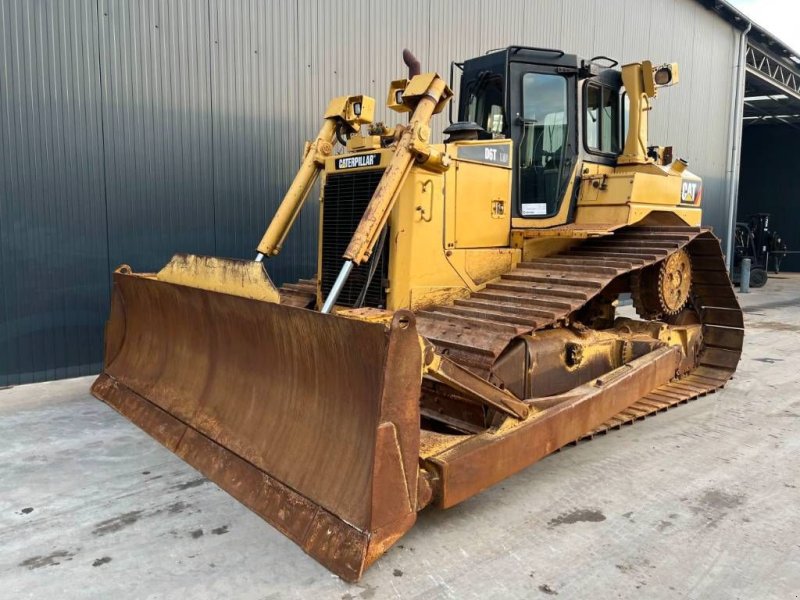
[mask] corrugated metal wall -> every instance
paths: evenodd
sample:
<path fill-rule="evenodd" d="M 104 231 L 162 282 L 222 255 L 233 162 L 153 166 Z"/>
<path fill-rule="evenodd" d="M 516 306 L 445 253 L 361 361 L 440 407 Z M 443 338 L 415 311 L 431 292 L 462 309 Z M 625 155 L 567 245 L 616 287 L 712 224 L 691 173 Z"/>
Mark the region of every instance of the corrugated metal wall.
<path fill-rule="evenodd" d="M 663 93 L 653 114 L 651 139 L 657 143 L 671 143 L 705 179 L 706 222 L 723 232 L 727 213 L 723 193 L 735 39 L 733 28 L 692 0 L 409 0 L 403 3 L 369 0 L 238 0 L 82 0 L 39 2 L 0 0 L 0 386 L 97 371 L 112 268 L 125 261 L 137 270 L 157 269 L 175 250 L 249 257 L 297 164 L 304 140 L 315 133 L 328 98 L 345 93 L 367 93 L 383 101 L 389 81 L 405 74 L 399 57 L 403 47 L 414 49 L 426 68 L 447 75 L 451 59 L 461 60 L 510 43 L 558 47 L 587 56 L 603 54 L 622 60 L 680 61 L 682 84 Z M 317 212 L 312 201 L 296 225 L 281 256 L 270 262 L 270 272 L 278 282 L 309 275 L 314 271 Z M 395 119 L 383 109 L 378 118 Z M 445 127 L 440 115 L 434 128 Z"/>
<path fill-rule="evenodd" d="M 0 386 L 21 382 L 74 376 L 99 363 L 99 347 L 109 291 L 103 149 L 97 10 L 96 2 L 86 0 L 60 4 L 32 2 L 0 2 Z"/>

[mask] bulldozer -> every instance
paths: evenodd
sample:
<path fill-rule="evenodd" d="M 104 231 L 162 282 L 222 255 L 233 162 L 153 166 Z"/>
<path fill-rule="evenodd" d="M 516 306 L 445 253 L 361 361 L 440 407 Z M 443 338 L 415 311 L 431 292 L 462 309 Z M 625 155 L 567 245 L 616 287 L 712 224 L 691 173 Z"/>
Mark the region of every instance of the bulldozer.
<path fill-rule="evenodd" d="M 375 121 L 376 100 L 366 95 L 338 96 L 328 104 L 317 136 L 305 145 L 301 165 L 250 261 L 178 253 L 157 273 L 137 273 L 125 264 L 116 269 L 105 336 L 104 369 L 91 391 L 299 545 L 332 572 L 351 583 L 406 533 L 424 508 L 454 506 L 567 445 L 634 422 L 719 389 L 730 379 L 740 358 L 745 327 L 717 237 L 701 225 L 702 182 L 669 147 L 648 145 L 648 118 L 658 92 L 679 82 L 678 64 L 618 63 L 603 56 L 588 60 L 554 49 L 512 46 L 451 65 L 461 73 L 457 103 L 447 81 L 435 72 L 422 73 L 417 58 L 404 50 L 408 76 L 390 83 L 386 106 L 402 116 L 394 126 Z M 320 190 L 317 275 L 277 287 L 265 267 L 278 252 L 317 182 Z M 448 109 L 452 118 L 436 143 L 430 119 Z M 638 317 L 617 315 L 621 299 L 629 294 Z"/>

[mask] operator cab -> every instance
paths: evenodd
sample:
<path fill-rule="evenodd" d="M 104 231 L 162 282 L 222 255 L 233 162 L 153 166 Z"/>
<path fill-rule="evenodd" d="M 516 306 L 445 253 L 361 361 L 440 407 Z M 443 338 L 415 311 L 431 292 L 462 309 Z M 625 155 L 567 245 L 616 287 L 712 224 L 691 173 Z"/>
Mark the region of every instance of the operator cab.
<path fill-rule="evenodd" d="M 512 188 L 512 216 L 534 219 L 544 219 L 556 216 L 561 209 L 570 180 L 578 175 L 577 166 L 584 160 L 612 166 L 623 147 L 621 76 L 619 72 L 556 50 L 512 46 L 463 62 L 458 114 L 459 122 L 473 122 L 480 127 L 479 139 L 511 139 L 514 150 L 514 174 Z M 617 63 L 604 58 L 612 67 Z"/>

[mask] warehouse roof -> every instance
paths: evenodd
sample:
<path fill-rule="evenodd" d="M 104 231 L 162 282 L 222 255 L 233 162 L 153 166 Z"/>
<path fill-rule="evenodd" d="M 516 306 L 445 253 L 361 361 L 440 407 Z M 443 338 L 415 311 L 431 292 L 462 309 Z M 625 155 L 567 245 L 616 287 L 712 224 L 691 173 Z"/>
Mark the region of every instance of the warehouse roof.
<path fill-rule="evenodd" d="M 739 29 L 745 30 L 749 23 L 752 27 L 748 34 L 748 39 L 768 49 L 784 60 L 788 66 L 792 67 L 800 72 L 800 53 L 792 48 L 764 27 L 755 22 L 749 17 L 724 0 L 697 0 L 700 4 L 713 11 Z"/>
<path fill-rule="evenodd" d="M 792 48 L 772 33 L 724 0 L 697 0 L 700 4 L 713 11 L 739 29 L 743 31 L 750 27 L 747 36 L 748 45 L 745 58 L 746 70 L 744 109 L 744 124 L 762 124 L 777 123 L 786 124 L 796 127 L 800 126 L 800 53 Z"/>

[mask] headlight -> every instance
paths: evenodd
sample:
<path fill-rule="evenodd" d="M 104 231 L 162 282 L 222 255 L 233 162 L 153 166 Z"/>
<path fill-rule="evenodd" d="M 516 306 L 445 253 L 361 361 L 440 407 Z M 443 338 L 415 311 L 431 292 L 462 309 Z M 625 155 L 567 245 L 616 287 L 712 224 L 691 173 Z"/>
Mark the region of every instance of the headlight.
<path fill-rule="evenodd" d="M 659 85 L 668 85 L 672 80 L 672 69 L 668 66 L 658 67 L 654 75 L 655 84 Z"/>

